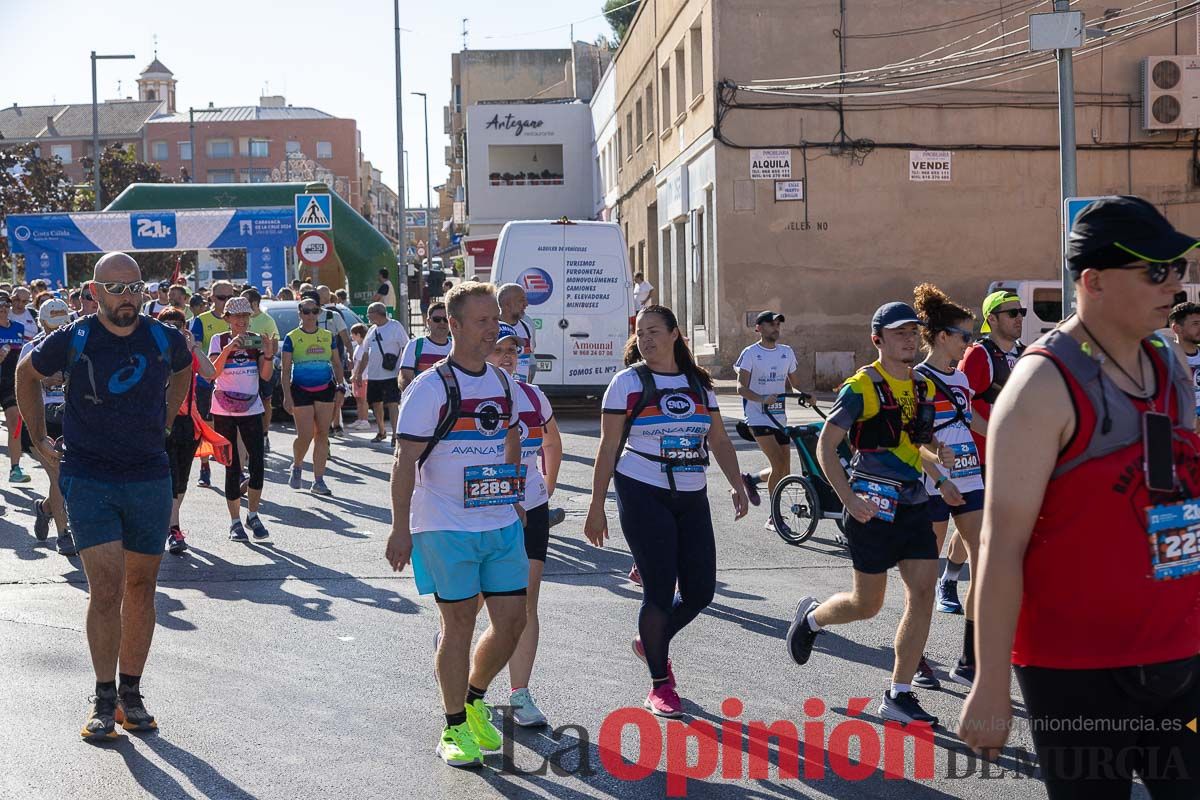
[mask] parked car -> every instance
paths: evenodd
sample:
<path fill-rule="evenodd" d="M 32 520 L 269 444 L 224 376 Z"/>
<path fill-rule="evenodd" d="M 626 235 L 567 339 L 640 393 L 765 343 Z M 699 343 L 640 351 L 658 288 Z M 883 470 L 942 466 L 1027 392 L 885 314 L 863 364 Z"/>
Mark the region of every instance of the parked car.
<path fill-rule="evenodd" d="M 280 334 L 281 339 L 299 326 L 298 301 L 272 301 L 264 300 L 261 306 L 262 310 L 269 314 L 275 322 Z M 365 323 L 358 315 L 345 305 L 335 303 L 331 308 L 341 315 L 348 331 L 354 324 Z M 274 414 L 287 416 L 283 409 L 281 384 L 273 391 L 272 402 Z M 355 414 L 355 404 L 352 400 L 343 406 L 343 416 Z M 276 353 L 274 365 L 277 372 L 281 367 L 281 353 Z"/>

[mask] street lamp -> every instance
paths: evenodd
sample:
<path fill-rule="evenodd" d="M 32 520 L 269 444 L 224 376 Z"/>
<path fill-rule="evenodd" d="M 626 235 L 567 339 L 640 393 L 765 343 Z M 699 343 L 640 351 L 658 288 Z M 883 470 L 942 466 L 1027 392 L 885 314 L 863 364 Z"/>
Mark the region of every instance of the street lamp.
<path fill-rule="evenodd" d="M 194 134 L 194 115 L 198 112 L 203 113 L 224 111 L 224 109 L 214 107 L 210 104 L 207 108 L 196 109 L 193 107 L 189 107 L 189 157 L 191 171 L 190 180 L 192 183 L 196 182 L 195 151 Z"/>
<path fill-rule="evenodd" d="M 407 175 L 409 168 L 408 151 L 404 149 L 404 170 Z M 407 184 L 404 189 L 404 204 L 406 208 L 409 206 L 408 189 Z"/>
<path fill-rule="evenodd" d="M 91 50 L 92 106 L 92 115 L 93 129 L 92 133 L 93 151 L 93 185 L 95 197 L 95 210 L 100 211 L 102 207 L 100 176 L 100 154 L 98 116 L 97 60 L 135 59 L 136 55 L 100 55 Z"/>
<path fill-rule="evenodd" d="M 433 229 L 432 211 L 430 197 L 430 172 L 429 149 L 428 122 L 427 97 L 426 93 L 420 92 L 411 93 L 422 97 L 424 110 L 425 146 L 426 178 L 426 207 L 427 229 L 426 255 L 427 259 L 427 269 L 432 273 Z"/>

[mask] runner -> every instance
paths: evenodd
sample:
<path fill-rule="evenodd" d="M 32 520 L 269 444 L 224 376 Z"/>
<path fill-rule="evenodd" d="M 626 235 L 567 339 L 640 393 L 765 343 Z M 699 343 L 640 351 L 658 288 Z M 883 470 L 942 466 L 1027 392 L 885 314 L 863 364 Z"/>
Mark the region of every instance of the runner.
<path fill-rule="evenodd" d="M 3 411 L 7 437 L 10 466 L 9 482 L 17 484 L 29 483 L 32 479 L 21 469 L 21 420 L 17 406 L 15 375 L 22 347 L 30 339 L 26 337 L 26 330 L 21 321 L 12 317 L 13 296 L 0 292 L 0 407 Z"/>
<path fill-rule="evenodd" d="M 646 280 L 643 272 L 639 271 L 633 277 L 634 284 L 633 288 L 634 306 L 639 311 L 655 303 L 655 287 Z"/>
<path fill-rule="evenodd" d="M 53 519 L 57 533 L 56 548 L 59 553 L 66 556 L 74 556 L 77 551 L 67 523 L 66 512 L 58 482 L 58 463 L 42 461 L 30 438 L 27 426 L 22 426 L 21 433 L 23 449 L 31 454 L 45 468 L 50 479 L 48 497 L 44 499 L 35 499 L 33 504 L 35 537 L 41 542 L 48 538 L 50 520 Z M 57 439 L 62 436 L 63 403 L 65 399 L 62 374 L 54 374 L 43 381 L 41 392 L 48 438 Z M 54 299 L 44 302 L 38 318 L 44 331 L 21 348 L 20 359 L 24 358 L 51 333 L 71 321 L 69 307 L 61 300 Z"/>
<path fill-rule="evenodd" d="M 392 427 L 391 436 L 393 447 L 398 443 L 397 432 L 397 423 L 400 395 L 398 380 L 400 368 L 400 358 L 409 340 L 408 333 L 399 321 L 388 318 L 386 305 L 376 302 L 367 308 L 367 318 L 371 325 L 364 340 L 366 352 L 362 360 L 355 368 L 353 379 L 360 380 L 365 376 L 367 380 L 367 400 L 375 416 L 378 432 L 371 442 L 376 443 L 386 441 L 385 410 Z"/>
<path fill-rule="evenodd" d="M 511 688 L 509 703 L 515 724 L 527 727 L 545 725 L 548 721 L 536 704 L 528 688 L 537 651 L 540 631 L 538 608 L 541 581 L 547 555 L 550 528 L 548 503 L 553 494 L 562 460 L 562 440 L 550 402 L 539 388 L 530 384 L 519 384 L 520 391 L 516 395 L 522 443 L 522 462 L 526 468 L 525 494 L 519 505 L 525 510 L 524 531 L 525 550 L 529 563 L 525 629 L 508 664 Z M 519 336 L 511 326 L 501 323 L 494 350 L 487 361 L 512 375 L 517 368 L 520 346 Z M 544 472 L 538 470 L 541 459 Z"/>
<path fill-rule="evenodd" d="M 953 467 L 948 469 L 923 450 L 925 488 L 929 496 L 930 514 L 940 554 L 949 526 L 949 518 L 953 516 L 957 533 L 963 540 L 972 565 L 978 565 L 977 559 L 984 495 L 979 453 L 972 436 L 973 428 L 986 429 L 986 425 L 974 415 L 971 408 L 972 393 L 967 377 L 956 367 L 973 338 L 973 314 L 966 308 L 955 304 L 935 286 L 927 283 L 914 288 L 914 306 L 923 324 L 921 335 L 928 357 L 913 370 L 928 378 L 936 388 L 933 397 L 935 411 L 934 434 L 939 442 L 954 451 Z M 952 681 L 969 687 L 973 682 L 975 660 L 974 645 L 976 580 L 971 580 L 965 607 L 966 616 L 960 657 L 949 675 Z M 923 655 L 913 685 L 934 689 L 941 685 Z"/>
<path fill-rule="evenodd" d="M 154 717 L 145 709 L 139 685 L 154 630 L 156 577 L 164 548 L 171 504 L 171 485 L 164 439 L 189 388 L 192 362 L 181 334 L 138 312 L 137 298 L 142 288 L 139 265 L 124 253 L 108 253 L 97 262 L 91 289 L 102 303 L 99 315 L 62 327 L 44 339 L 18 367 L 18 393 L 21 411 L 35 448 L 45 462 L 60 463 L 56 442 L 48 440 L 40 382 L 57 373 L 68 373 L 59 483 L 64 495 L 69 524 L 88 579 L 87 637 L 96 678 L 93 712 L 81 731 L 82 738 L 101 741 L 116 739 L 115 724 L 137 731 L 158 728 Z"/>
<path fill-rule="evenodd" d="M 854 572 L 852 592 L 836 594 L 820 604 L 812 596 L 801 599 L 786 638 L 790 656 L 799 665 L 808 662 L 816 638 L 826 627 L 874 618 L 883 606 L 889 569 L 898 566 L 906 594 L 905 610 L 896 635 L 892 683 L 878 710 L 886 721 L 937 723 L 937 718 L 923 710 L 911 686 L 930 628 L 938 554 L 922 472 L 921 446 L 932 442 L 934 385 L 927 379 L 912 378 L 921 323 L 911 306 L 895 301 L 880 307 L 873 316 L 871 333 L 880 358 L 845 382 L 825 423 L 818 442 L 818 459 L 827 479 L 845 506 L 844 525 Z M 837 445 L 847 434 L 855 450 L 848 478 L 837 456 Z"/>
<path fill-rule="evenodd" d="M 342 362 L 344 376 L 351 373 L 350 361 L 353 347 L 346 323 L 328 286 L 321 285 L 316 288 L 317 297 L 324 310 L 319 320 L 320 326 L 333 334 L 335 344 Z M 345 398 L 349 390 L 347 385 L 339 383 L 335 392 L 335 408 L 330 431 L 332 435 L 341 435 L 343 431 L 342 417 Z"/>
<path fill-rule="evenodd" d="M 293 462 L 289 482 L 290 488 L 298 490 L 302 488 L 302 469 L 310 444 L 313 445 L 313 480 L 310 491 L 318 495 L 332 495 L 323 478 L 329 451 L 329 431 L 334 408 L 335 385 L 342 382 L 342 363 L 329 331 L 317 327 L 317 317 L 324 312 L 318 302 L 310 297 L 301 301 L 298 307 L 300 326 L 286 335 L 283 344 L 281 375 L 284 408 L 295 420 L 297 433 L 293 445 Z"/>
<path fill-rule="evenodd" d="M 261 309 L 262 296 L 255 288 L 247 288 L 241 295 L 249 301 L 252 311 L 249 330 L 267 339 L 271 339 L 273 343 L 273 352 L 277 358 L 279 353 L 279 331 L 276 323 L 270 314 Z M 273 413 L 272 400 L 275 390 L 280 384 L 279 369 L 274 369 L 270 378 L 260 382 L 260 395 L 264 406 L 263 419 L 263 442 L 265 451 L 270 452 L 269 432 Z"/>
<path fill-rule="evenodd" d="M 369 409 L 367 401 L 367 389 L 365 379 L 357 380 L 352 379 L 351 383 L 353 396 L 356 402 L 356 420 L 346 427 L 350 430 L 370 430 L 372 426 L 369 417 Z M 354 346 L 352 361 L 352 370 L 356 371 L 366 355 L 365 338 L 369 328 L 361 323 L 356 323 L 351 327 L 350 331 Z"/>
<path fill-rule="evenodd" d="M 768 498 L 772 495 L 778 482 L 790 472 L 790 441 L 783 430 L 787 421 L 783 401 L 777 396 L 788 391 L 789 385 L 799 393 L 798 364 L 793 350 L 787 345 L 778 343 L 781 323 L 785 321 L 784 316 L 771 311 L 763 311 L 756 318 L 756 331 L 760 337 L 759 341 L 743 350 L 734 365 L 738 379 L 738 394 L 742 396 L 745 420 L 763 453 L 767 456 L 770 466 L 756 474 L 741 473 L 750 502 L 757 506 L 760 502 L 757 485 L 765 479 L 768 484 Z M 774 531 L 774 523 L 769 517 L 765 527 Z"/>
<path fill-rule="evenodd" d="M 1168 322 L 1177 344 L 1179 344 L 1185 356 L 1192 375 L 1197 405 L 1196 429 L 1200 432 L 1200 304 L 1189 302 L 1183 302 L 1173 307 Z"/>
<path fill-rule="evenodd" d="M 1015 668 L 1049 798 L 1129 798 L 1135 770 L 1154 800 L 1200 797 L 1200 737 L 1189 728 L 1200 704 L 1200 566 L 1194 546 L 1200 479 L 1200 438 L 1194 431 L 1194 384 L 1180 349 L 1152 333 L 1162 324 L 1187 269 L 1185 257 L 1199 242 L 1174 230 L 1154 206 L 1137 197 L 1108 197 L 1090 203 L 1079 213 L 1070 232 L 1067 260 L 1077 299 L 1077 313 L 1041 339 L 1020 360 L 990 422 L 987 482 L 979 580 L 976 681 L 961 714 L 960 735 L 972 748 L 990 757 L 1005 743 L 1012 722 L 1010 663 Z M 1064 570 L 1081 579 L 1064 580 Z"/>
<path fill-rule="evenodd" d="M 644 359 L 615 375 L 604 394 L 601 436 L 592 483 L 591 503 L 583 532 L 594 546 L 602 547 L 609 534 L 604 505 L 610 481 L 615 483 L 621 527 L 642 578 L 643 596 L 633 653 L 647 665 L 652 685 L 643 705 L 660 717 L 679 717 L 683 713 L 669 656 L 670 641 L 712 601 L 716 578 L 715 542 L 704 469 L 712 452 L 731 487 L 736 520 L 748 513 L 748 499 L 738 471 L 736 451 L 726 435 L 709 373 L 697 365 L 670 308 L 655 305 L 642 310 L 636 320 L 636 334 L 626 346 L 626 361 Z"/>
<path fill-rule="evenodd" d="M 81 307 L 79 314 L 80 316 L 93 315 L 98 313 L 99 307 L 92 290 L 90 284 L 86 284 L 82 289 L 80 301 Z"/>
<path fill-rule="evenodd" d="M 269 382 L 273 372 L 274 340 L 250 331 L 251 304 L 245 297 L 234 297 L 225 304 L 224 318 L 231 330 L 213 336 L 208 353 L 215 374 L 212 403 L 213 429 L 232 444 L 231 464 L 226 467 L 224 491 L 231 520 L 229 538 L 233 541 L 247 541 L 247 534 L 240 517 L 241 496 L 247 494 L 248 512 L 246 523 L 255 541 L 267 539 L 270 535 L 258 515 L 265 474 L 263 419 L 263 405 L 260 382 Z M 238 440 L 247 451 L 249 472 L 248 484 L 244 486 Z"/>
<path fill-rule="evenodd" d="M 400 388 L 403 392 L 417 375 L 435 364 L 450 352 L 451 344 L 449 336 L 448 316 L 445 302 L 440 301 L 430 304 L 425 317 L 427 335 L 411 339 L 405 347 L 400 364 Z"/>
<path fill-rule="evenodd" d="M 23 327 L 25 341 L 30 341 L 41 332 L 37 320 L 37 313 L 29 305 L 32 295 L 29 289 L 18 285 L 11 294 L 11 307 L 9 315 L 9 321 L 18 323 Z"/>
<path fill-rule="evenodd" d="M 385 555 L 394 570 L 401 572 L 411 558 L 418 592 L 434 596 L 442 622 L 435 665 L 447 722 L 436 751 L 451 766 L 482 765 L 481 749 L 498 750 L 503 743 L 484 698 L 488 685 L 510 659 L 526 624 L 526 596 L 529 571 L 518 504 L 523 490 L 519 417 L 515 403 L 519 390 L 510 376 L 485 361 L 496 346 L 499 310 L 492 285 L 470 282 L 457 285 L 446 299 L 454 345 L 444 364 L 417 377 L 403 396 L 398 447 L 391 477 L 393 524 Z M 471 655 L 471 644 L 481 593 L 491 622 Z"/>
<path fill-rule="evenodd" d="M 171 307 L 169 292 L 170 284 L 166 281 L 160 282 L 152 282 L 147 285 L 147 292 L 151 295 L 151 299 L 146 302 L 142 310 L 147 315 L 157 318 L 161 312 Z"/>
<path fill-rule="evenodd" d="M 528 304 L 526 292 L 519 284 L 510 283 L 500 286 L 497 296 L 501 310 L 501 320 L 514 328 L 521 340 L 522 349 L 516 379 L 521 382 L 533 383 L 537 370 L 535 351 L 536 346 L 534 324 L 525 314 Z"/>
<path fill-rule="evenodd" d="M 182 284 L 170 285 L 168 292 L 168 302 L 170 307 L 181 312 L 185 317 L 185 321 L 190 323 L 193 318 L 193 314 L 189 307 L 189 293 L 187 287 Z"/>
<path fill-rule="evenodd" d="M 212 305 L 209 311 L 197 312 L 193 305 L 194 318 L 191 325 L 192 336 L 201 343 L 202 352 L 209 353 L 213 337 L 217 334 L 229 331 L 229 327 L 224 317 L 224 305 L 236 295 L 232 283 L 225 280 L 219 280 L 213 283 L 211 290 Z M 195 395 L 195 399 L 201 418 L 208 422 L 212 422 L 211 404 L 213 391 L 213 384 L 202 377 L 197 377 Z M 211 473 L 208 458 L 202 458 L 198 483 L 202 487 L 211 487 Z"/>

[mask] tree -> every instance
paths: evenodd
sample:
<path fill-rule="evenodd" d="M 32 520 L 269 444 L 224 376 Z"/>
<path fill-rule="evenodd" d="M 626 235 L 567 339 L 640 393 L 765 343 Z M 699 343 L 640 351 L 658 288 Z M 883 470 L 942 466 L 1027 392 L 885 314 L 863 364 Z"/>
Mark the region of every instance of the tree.
<path fill-rule="evenodd" d="M 41 213 L 71 211 L 75 206 L 75 191 L 58 158 L 44 159 L 39 157 L 37 147 L 31 143 L 0 150 L 0 228 L 5 228 L 5 215 L 13 213 Z M 0 258 L 8 256 L 7 239 L 0 238 Z"/>
<path fill-rule="evenodd" d="M 602 10 L 605 13 L 610 26 L 616 35 L 616 41 L 618 45 L 622 41 L 640 6 L 640 0 L 635 0 L 631 3 L 627 0 L 606 0 Z"/>
<path fill-rule="evenodd" d="M 174 183 L 172 178 L 163 176 L 159 165 L 136 160 L 134 149 L 118 142 L 108 146 L 102 151 L 100 163 L 100 176 L 102 207 L 114 199 L 130 185 L 134 183 Z M 93 168 L 91 156 L 85 156 L 79 160 L 86 174 L 90 175 Z M 90 190 L 87 194 L 92 197 Z"/>

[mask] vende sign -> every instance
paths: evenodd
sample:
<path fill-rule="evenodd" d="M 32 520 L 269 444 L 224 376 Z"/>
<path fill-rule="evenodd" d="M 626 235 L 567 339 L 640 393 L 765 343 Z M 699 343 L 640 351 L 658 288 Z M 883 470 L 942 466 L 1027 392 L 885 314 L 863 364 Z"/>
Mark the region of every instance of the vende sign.
<path fill-rule="evenodd" d="M 909 171 L 910 181 L 951 181 L 952 151 L 909 151 Z"/>
<path fill-rule="evenodd" d="M 786 148 L 782 149 L 759 149 L 751 150 L 750 177 L 755 180 L 765 180 L 788 179 L 792 178 L 791 167 L 791 149 Z"/>

